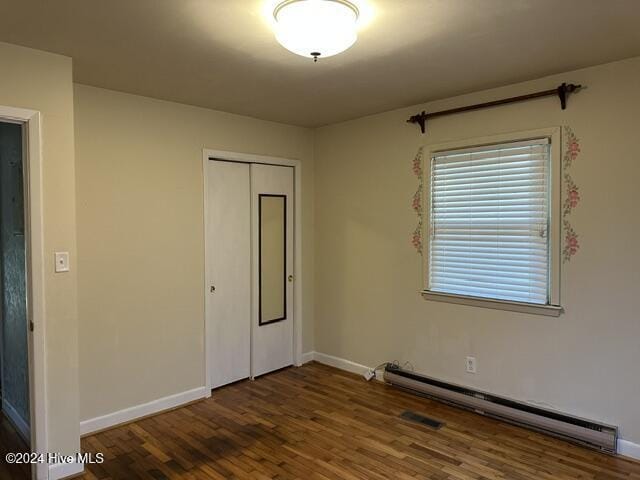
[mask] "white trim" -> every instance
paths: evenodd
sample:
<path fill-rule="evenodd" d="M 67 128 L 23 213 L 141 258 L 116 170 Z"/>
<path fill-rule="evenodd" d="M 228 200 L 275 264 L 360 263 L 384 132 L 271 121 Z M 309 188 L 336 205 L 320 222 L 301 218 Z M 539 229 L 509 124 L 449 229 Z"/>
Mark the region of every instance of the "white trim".
<path fill-rule="evenodd" d="M 622 456 L 628 457 L 636 460 L 640 460 L 640 444 L 634 443 L 628 440 L 618 439 L 618 454 Z"/>
<path fill-rule="evenodd" d="M 551 312 L 554 317 L 562 313 L 561 304 L 561 270 L 562 202 L 561 198 L 562 178 L 562 131 L 560 127 L 550 127 L 539 129 L 506 133 L 495 135 L 463 139 L 434 144 L 425 144 L 423 155 L 423 195 L 422 202 L 424 214 L 422 235 L 423 241 L 423 255 L 422 292 L 424 299 L 470 304 L 465 301 L 453 301 L 454 295 L 436 297 L 429 289 L 428 281 L 429 277 L 430 225 L 431 197 L 431 169 L 432 157 L 439 152 L 455 150 L 532 139 L 547 138 L 551 139 L 551 161 L 550 218 L 549 223 L 550 285 L 549 289 L 550 309 L 545 311 Z M 487 303 L 481 306 L 493 309 L 496 304 Z M 527 313 L 542 313 L 538 309 Z M 466 297 L 460 296 L 461 300 Z"/>
<path fill-rule="evenodd" d="M 299 366 L 303 364 L 302 341 L 303 268 L 302 263 L 302 163 L 298 160 L 251 154 L 216 150 L 204 148 L 203 153 L 202 169 L 204 186 L 203 194 L 204 208 L 203 224 L 204 228 L 204 243 L 205 247 L 204 258 L 206 267 L 209 256 L 206 237 L 208 217 L 208 201 L 207 194 L 208 190 L 207 165 L 210 158 L 234 162 L 266 164 L 270 165 L 289 166 L 294 168 L 295 223 L 294 238 L 294 335 L 294 365 Z M 205 376 L 204 382 L 208 391 L 208 396 L 211 396 L 211 374 L 209 362 L 209 352 L 211 348 L 208 332 L 209 328 L 207 317 L 206 296 L 209 291 L 210 282 L 207 276 L 207 269 L 204 268 L 204 329 L 205 345 L 204 360 L 205 366 L 204 370 Z"/>
<path fill-rule="evenodd" d="M 155 414 L 178 407 L 184 404 L 207 397 L 207 392 L 211 392 L 205 386 L 172 395 L 121 410 L 105 415 L 91 419 L 85 420 L 80 422 L 80 435 L 86 435 L 98 431 L 104 430 L 114 426 L 133 421 L 140 418 Z"/>
<path fill-rule="evenodd" d="M 313 359 L 316 361 L 325 365 L 331 366 L 346 371 L 362 375 L 370 369 L 370 367 L 348 360 L 338 357 L 318 352 L 313 352 Z"/>
<path fill-rule="evenodd" d="M 314 360 L 314 356 L 315 352 L 313 351 L 309 351 L 311 352 L 305 352 L 302 356 L 301 363 L 302 365 L 310 362 Z"/>
<path fill-rule="evenodd" d="M 48 466 L 48 480 L 57 480 L 81 474 L 84 470 L 84 465 L 81 463 L 77 463 L 59 463 Z"/>
<path fill-rule="evenodd" d="M 306 362 L 312 361 L 316 361 L 319 363 L 337 368 L 341 370 L 357 374 L 364 376 L 365 373 L 370 371 L 374 367 L 369 367 L 355 362 L 338 357 L 318 352 L 313 351 L 305 353 Z M 383 370 L 379 369 L 374 373 L 376 374 L 375 379 L 384 383 Z"/>
<path fill-rule="evenodd" d="M 25 420 L 9 402 L 4 398 L 2 400 L 2 409 L 7 418 L 8 418 L 22 438 L 28 443 L 30 442 L 30 429 L 29 425 Z"/>
<path fill-rule="evenodd" d="M 429 291 L 422 291 L 421 294 L 427 300 L 471 306 L 494 309 L 549 316 L 558 318 L 563 311 L 562 307 L 553 305 L 547 305 L 499 300 L 487 298 L 478 297 Z"/>
<path fill-rule="evenodd" d="M 12 107 L 0 106 L 0 119 L 25 124 L 25 135 L 24 142 L 25 146 L 24 159 L 26 231 L 27 285 L 27 298 L 28 320 L 34 324 L 34 331 L 29 333 L 29 371 L 31 452 L 47 453 L 47 403 L 45 349 L 45 303 L 44 288 L 45 282 L 43 218 L 42 149 L 41 114 L 37 111 Z M 33 471 L 33 476 L 39 480 L 45 480 L 48 475 L 47 464 L 38 463 Z"/>

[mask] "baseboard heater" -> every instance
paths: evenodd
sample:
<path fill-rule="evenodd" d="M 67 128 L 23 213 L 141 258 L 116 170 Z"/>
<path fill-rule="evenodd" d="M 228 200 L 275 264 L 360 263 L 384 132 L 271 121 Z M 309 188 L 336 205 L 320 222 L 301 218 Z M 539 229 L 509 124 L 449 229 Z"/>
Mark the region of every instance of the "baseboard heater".
<path fill-rule="evenodd" d="M 611 454 L 617 453 L 617 443 L 618 431 L 617 427 L 598 423 L 508 399 L 494 395 L 441 381 L 400 368 L 396 365 L 387 364 L 384 371 L 384 380 L 391 385 L 487 416 L 522 426 Z"/>

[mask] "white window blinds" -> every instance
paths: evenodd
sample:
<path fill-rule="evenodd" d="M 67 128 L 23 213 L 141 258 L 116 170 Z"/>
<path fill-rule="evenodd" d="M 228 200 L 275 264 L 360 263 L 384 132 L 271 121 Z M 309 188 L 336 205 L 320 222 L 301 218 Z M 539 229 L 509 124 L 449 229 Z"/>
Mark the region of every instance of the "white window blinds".
<path fill-rule="evenodd" d="M 436 292 L 539 304 L 549 304 L 549 243 L 548 239 L 550 147 L 548 138 L 435 153 L 431 160 L 431 207 L 429 255 L 429 289 Z"/>

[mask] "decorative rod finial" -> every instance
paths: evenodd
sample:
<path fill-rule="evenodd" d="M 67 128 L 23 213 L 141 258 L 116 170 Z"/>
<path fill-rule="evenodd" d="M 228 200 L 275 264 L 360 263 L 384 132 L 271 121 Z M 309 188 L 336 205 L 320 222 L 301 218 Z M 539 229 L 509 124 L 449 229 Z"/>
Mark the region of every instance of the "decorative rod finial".
<path fill-rule="evenodd" d="M 575 92 L 582 88 L 582 85 L 578 84 L 579 85 L 573 84 L 567 84 L 563 82 L 557 89 L 557 93 L 561 103 L 561 109 L 564 110 L 566 109 L 567 99 L 570 94 Z"/>
<path fill-rule="evenodd" d="M 419 125 L 423 134 L 426 132 L 426 121 L 428 114 L 424 110 L 419 114 L 411 116 L 407 123 L 411 123 Z"/>

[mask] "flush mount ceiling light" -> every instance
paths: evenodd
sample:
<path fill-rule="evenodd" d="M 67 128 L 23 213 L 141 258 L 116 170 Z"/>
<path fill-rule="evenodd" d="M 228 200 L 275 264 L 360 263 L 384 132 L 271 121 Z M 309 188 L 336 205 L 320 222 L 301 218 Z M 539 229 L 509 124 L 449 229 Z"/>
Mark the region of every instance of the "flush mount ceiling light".
<path fill-rule="evenodd" d="M 285 0 L 277 5 L 274 11 L 276 37 L 279 43 L 293 53 L 318 60 L 318 56 L 324 58 L 343 52 L 353 45 L 357 39 L 357 22 L 359 14 L 358 8 L 352 2 L 345 0 Z"/>

